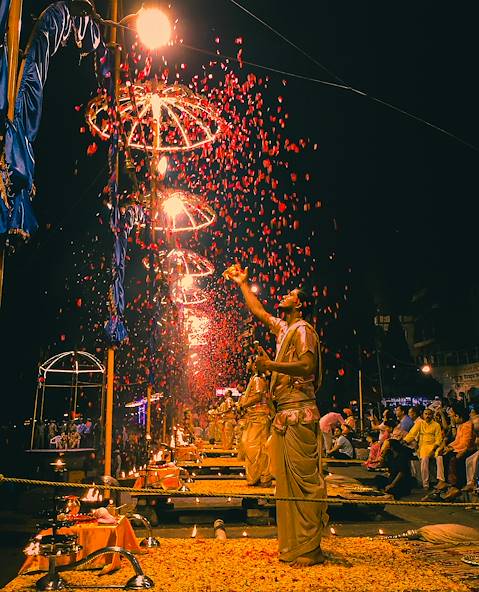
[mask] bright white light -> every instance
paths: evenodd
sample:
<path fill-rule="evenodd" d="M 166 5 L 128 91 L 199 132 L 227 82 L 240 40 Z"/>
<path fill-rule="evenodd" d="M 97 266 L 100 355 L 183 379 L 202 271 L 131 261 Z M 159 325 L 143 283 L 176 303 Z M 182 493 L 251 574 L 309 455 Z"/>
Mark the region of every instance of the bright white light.
<path fill-rule="evenodd" d="M 194 280 L 193 276 L 189 275 L 184 275 L 180 280 L 180 284 L 182 288 L 187 290 L 188 289 L 192 288 L 194 284 Z"/>
<path fill-rule="evenodd" d="M 259 291 L 259 286 L 255 284 L 254 283 L 251 287 L 251 291 L 255 294 L 257 294 Z"/>
<path fill-rule="evenodd" d="M 159 161 L 158 164 L 157 170 L 160 177 L 161 178 L 163 179 L 166 173 L 168 166 L 168 160 L 166 156 L 162 156 Z"/>
<path fill-rule="evenodd" d="M 158 94 L 154 93 L 156 94 L 152 94 L 150 102 L 151 102 L 151 108 L 153 116 L 153 119 L 157 121 L 159 124 L 161 117 L 162 102 Z"/>
<path fill-rule="evenodd" d="M 136 25 L 138 35 L 142 44 L 151 49 L 156 49 L 167 44 L 171 36 L 171 25 L 166 15 L 159 8 L 141 8 L 138 13 Z"/>
<path fill-rule="evenodd" d="M 427 374 L 431 373 L 432 369 L 430 365 L 429 364 L 425 364 L 421 367 L 421 371 L 425 374 Z"/>
<path fill-rule="evenodd" d="M 179 197 L 173 196 L 166 199 L 163 203 L 163 209 L 169 218 L 173 220 L 184 211 L 184 206 L 182 201 Z"/>

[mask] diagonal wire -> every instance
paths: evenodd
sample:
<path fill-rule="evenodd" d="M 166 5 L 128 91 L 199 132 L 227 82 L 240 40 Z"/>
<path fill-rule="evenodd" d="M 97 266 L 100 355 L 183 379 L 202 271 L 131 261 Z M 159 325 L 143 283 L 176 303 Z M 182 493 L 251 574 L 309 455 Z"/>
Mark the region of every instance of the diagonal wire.
<path fill-rule="evenodd" d="M 236 0 L 229 0 L 235 5 L 272 32 L 288 44 L 299 52 L 305 57 L 332 77 L 336 81 L 345 85 L 350 86 L 346 81 L 342 79 L 299 46 L 289 39 L 279 31 L 243 6 Z"/>
<path fill-rule="evenodd" d="M 479 152 L 479 148 L 469 142 L 449 131 L 414 114 L 408 112 L 398 107 L 379 98 L 346 84 L 345 85 L 327 81 L 313 77 L 296 73 L 249 61 L 232 56 L 223 54 L 219 52 L 215 52 L 182 43 L 181 46 L 187 49 L 215 57 L 226 59 L 242 64 L 261 69 L 285 76 L 346 91 L 365 97 L 365 98 L 382 105 L 443 134 L 476 151 Z"/>
<path fill-rule="evenodd" d="M 243 62 L 256 67 L 267 69 L 286 75 L 316 83 L 320 82 L 323 84 L 350 91 L 365 97 L 372 101 L 382 105 L 403 115 L 413 120 L 429 127 L 451 138 L 478 152 L 479 148 L 451 132 L 443 128 L 382 99 L 369 94 L 353 87 L 344 80 L 338 76 L 299 46 L 290 40 L 283 34 L 242 5 L 236 0 L 228 0 L 233 4 L 239 8 L 295 49 L 310 61 L 327 73 L 335 80 L 342 84 L 335 84 L 296 74 L 265 67 L 258 64 L 249 63 L 243 60 Z"/>

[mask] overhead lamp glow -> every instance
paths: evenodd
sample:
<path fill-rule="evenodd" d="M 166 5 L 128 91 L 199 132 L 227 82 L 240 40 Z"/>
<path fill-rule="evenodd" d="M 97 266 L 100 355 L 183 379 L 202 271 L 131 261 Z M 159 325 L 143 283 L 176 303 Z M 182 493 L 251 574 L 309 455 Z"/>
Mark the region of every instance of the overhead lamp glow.
<path fill-rule="evenodd" d="M 168 160 L 166 156 L 162 156 L 159 161 L 158 163 L 157 170 L 160 177 L 162 179 L 164 178 L 168 167 Z"/>
<path fill-rule="evenodd" d="M 138 35 L 142 44 L 153 50 L 165 45 L 170 41 L 171 35 L 171 26 L 167 16 L 159 8 L 142 8 L 138 13 L 136 25 Z"/>
<path fill-rule="evenodd" d="M 163 209 L 166 214 L 170 219 L 174 220 L 178 216 L 184 211 L 184 207 L 183 202 L 178 196 L 173 196 L 166 199 L 163 203 Z"/>
<path fill-rule="evenodd" d="M 184 275 L 180 280 L 180 284 L 183 289 L 187 290 L 192 288 L 194 284 L 194 280 L 193 276 L 189 275 Z"/>

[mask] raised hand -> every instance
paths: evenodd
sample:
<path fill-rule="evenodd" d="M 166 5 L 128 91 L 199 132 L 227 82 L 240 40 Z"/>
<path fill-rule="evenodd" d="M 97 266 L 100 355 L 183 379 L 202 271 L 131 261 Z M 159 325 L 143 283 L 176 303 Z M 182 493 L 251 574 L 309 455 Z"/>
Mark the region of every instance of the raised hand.
<path fill-rule="evenodd" d="M 224 277 L 233 281 L 239 285 L 246 282 L 248 278 L 248 267 L 242 269 L 240 264 L 236 263 L 228 268 L 223 274 Z"/>

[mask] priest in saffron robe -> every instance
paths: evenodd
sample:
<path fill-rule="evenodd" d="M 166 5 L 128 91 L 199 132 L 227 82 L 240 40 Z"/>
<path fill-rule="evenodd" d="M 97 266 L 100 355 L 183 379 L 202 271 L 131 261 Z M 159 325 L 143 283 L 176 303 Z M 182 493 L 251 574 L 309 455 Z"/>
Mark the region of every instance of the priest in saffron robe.
<path fill-rule="evenodd" d="M 224 398 L 218 409 L 218 413 L 222 427 L 221 438 L 222 445 L 224 450 L 232 450 L 234 443 L 236 421 L 234 400 L 232 396 L 232 392 L 228 388 L 225 392 Z"/>
<path fill-rule="evenodd" d="M 271 410 L 268 403 L 269 397 L 269 386 L 265 377 L 255 372 L 251 377 L 245 392 L 238 401 L 238 409 L 245 412 L 244 419 L 245 425 L 242 431 L 239 446 L 245 461 L 246 478 L 248 485 L 255 485 L 270 486 L 272 479 L 269 469 L 269 459 L 266 446 L 270 434 L 271 424 L 270 416 Z"/>
<path fill-rule="evenodd" d="M 270 392 L 276 408 L 276 414 L 273 420 L 270 446 L 271 470 L 276 480 L 276 498 L 326 499 L 326 489 L 321 466 L 321 436 L 319 428 L 319 411 L 316 404 L 315 395 L 321 381 L 321 363 L 319 338 L 313 327 L 301 317 L 305 296 L 300 290 L 293 290 L 283 297 L 279 305 L 281 317 L 271 316 L 250 289 L 247 270 L 237 264 L 227 269 L 224 275 L 235 282 L 240 288 L 246 304 L 252 313 L 276 335 L 276 356 L 272 361 L 263 350 L 256 360 L 256 371 L 261 372 L 271 372 Z M 279 559 L 295 567 L 304 567 L 324 562 L 325 558 L 321 549 L 321 535 L 327 520 L 326 502 L 298 501 L 281 501 L 276 502 L 278 531 Z"/>

